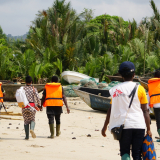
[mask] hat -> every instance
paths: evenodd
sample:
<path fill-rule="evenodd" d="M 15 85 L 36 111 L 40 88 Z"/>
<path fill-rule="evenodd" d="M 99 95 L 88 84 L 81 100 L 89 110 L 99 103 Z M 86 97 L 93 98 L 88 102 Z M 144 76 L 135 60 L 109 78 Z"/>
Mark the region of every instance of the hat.
<path fill-rule="evenodd" d="M 126 61 L 122 63 L 121 64 L 119 68 L 119 72 L 120 74 L 125 73 L 130 73 L 135 72 L 135 67 L 133 63 L 129 61 Z"/>

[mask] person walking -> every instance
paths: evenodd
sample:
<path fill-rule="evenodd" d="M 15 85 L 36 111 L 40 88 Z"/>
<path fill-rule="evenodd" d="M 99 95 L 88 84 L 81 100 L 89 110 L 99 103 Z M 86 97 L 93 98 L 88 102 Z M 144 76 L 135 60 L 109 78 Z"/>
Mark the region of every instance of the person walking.
<path fill-rule="evenodd" d="M 70 112 L 65 95 L 64 94 L 63 89 L 60 83 L 58 83 L 58 78 L 57 76 L 53 76 L 51 80 L 51 83 L 47 83 L 45 86 L 45 90 L 44 88 L 41 104 L 41 109 L 43 104 L 44 107 L 46 107 L 46 111 L 49 123 L 50 131 L 51 135 L 47 138 L 49 138 L 53 139 L 54 137 L 54 117 L 56 121 L 56 136 L 59 136 L 61 134 L 60 129 L 60 123 L 61 125 L 60 118 L 61 114 L 63 111 L 62 112 L 63 101 L 67 109 L 67 113 L 69 114 Z"/>
<path fill-rule="evenodd" d="M 130 147 L 132 144 L 132 154 L 133 160 L 141 160 L 141 150 L 145 133 L 145 129 L 147 125 L 147 133 L 149 136 L 153 136 L 150 130 L 150 120 L 149 113 L 147 107 L 147 103 L 148 103 L 145 91 L 143 87 L 139 85 L 138 84 L 138 88 L 136 91 L 130 109 L 129 106 L 131 99 L 129 96 L 136 85 L 136 84 L 133 80 L 135 73 L 135 67 L 133 63 L 128 61 L 126 61 L 121 64 L 119 68 L 119 72 L 123 78 L 124 82 L 114 87 L 109 90 L 111 97 L 111 106 L 107 113 L 107 116 L 103 127 L 101 132 L 104 137 L 106 137 L 106 132 L 108 124 L 109 124 L 109 128 L 110 132 L 114 127 L 119 127 L 123 124 L 124 124 L 124 128 L 122 131 L 122 135 L 120 141 L 119 139 L 120 151 L 121 159 L 124 160 L 130 160 Z"/>
<path fill-rule="evenodd" d="M 159 135 L 159 138 L 160 138 L 160 70 L 156 70 L 154 74 L 154 78 L 149 79 L 148 84 L 148 90 L 149 88 L 148 93 L 149 93 L 147 98 L 148 98 L 149 103 L 148 104 L 150 107 L 154 109 L 155 119 L 156 119 L 157 131 Z M 160 142 L 160 139 L 159 139 L 157 139 L 157 142 Z"/>
<path fill-rule="evenodd" d="M 26 86 L 23 87 L 25 91 L 26 96 L 29 102 L 29 105 L 25 106 L 27 107 L 22 108 L 22 113 L 24 120 L 24 125 L 25 133 L 26 135 L 25 140 L 28 140 L 29 138 L 29 124 L 30 126 L 30 132 L 32 136 L 32 138 L 36 138 L 36 134 L 34 133 L 35 123 L 35 119 L 36 109 L 34 109 L 41 105 L 40 102 L 41 104 L 39 96 L 37 89 L 32 86 L 32 78 L 31 76 L 27 76 L 25 82 L 26 82 Z"/>
<path fill-rule="evenodd" d="M 2 82 L 0 82 L 0 101 L 1 105 L 0 106 L 0 111 L 3 105 L 4 107 L 3 101 L 4 103 L 3 97 L 5 97 L 6 93 L 5 95 L 5 91 L 2 87 Z"/>

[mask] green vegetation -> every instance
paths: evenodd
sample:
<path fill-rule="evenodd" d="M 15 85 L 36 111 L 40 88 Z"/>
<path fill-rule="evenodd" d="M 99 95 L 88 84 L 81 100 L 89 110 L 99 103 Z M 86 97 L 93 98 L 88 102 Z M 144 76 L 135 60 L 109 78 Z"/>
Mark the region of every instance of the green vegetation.
<path fill-rule="evenodd" d="M 41 78 L 50 78 L 54 74 L 59 76 L 63 71 L 68 70 L 77 71 L 94 77 L 98 77 L 102 80 L 105 80 L 105 75 L 108 74 L 112 75 L 117 73 L 119 64 L 125 61 L 130 61 L 134 63 L 136 67 L 136 74 L 142 76 L 160 67 L 160 14 L 153 0 L 149 1 L 153 10 L 154 16 L 150 18 L 144 18 L 138 26 L 135 20 L 131 21 L 125 21 L 120 17 L 117 16 L 103 15 L 93 18 L 93 10 L 85 8 L 81 14 L 77 14 L 75 10 L 71 6 L 71 5 L 64 0 L 55 0 L 52 6 L 45 11 L 39 11 L 30 29 L 26 40 L 24 41 L 12 39 L 8 40 L 0 27 L 0 79 L 11 79 L 17 77 L 24 77 L 29 74 L 33 77 L 34 83 L 38 83 Z"/>

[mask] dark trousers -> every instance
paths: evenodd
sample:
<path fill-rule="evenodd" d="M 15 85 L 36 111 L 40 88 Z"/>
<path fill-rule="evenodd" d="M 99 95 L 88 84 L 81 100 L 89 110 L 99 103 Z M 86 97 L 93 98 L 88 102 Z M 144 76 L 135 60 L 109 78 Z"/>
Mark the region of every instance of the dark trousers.
<path fill-rule="evenodd" d="M 157 126 L 157 130 L 160 129 L 160 108 L 154 108 L 154 112 Z"/>
<path fill-rule="evenodd" d="M 122 156 L 125 154 L 129 154 L 130 156 L 130 147 L 132 144 L 132 154 L 133 160 L 141 160 L 141 151 L 144 137 L 145 131 L 145 129 L 123 129 L 122 134 L 121 140 L 119 141 L 120 145 L 120 149 L 121 155 Z"/>
<path fill-rule="evenodd" d="M 56 121 L 56 124 L 60 124 L 60 118 L 61 114 L 53 115 L 55 114 L 47 114 L 48 120 L 49 120 L 49 124 L 54 124 L 54 117 Z"/>

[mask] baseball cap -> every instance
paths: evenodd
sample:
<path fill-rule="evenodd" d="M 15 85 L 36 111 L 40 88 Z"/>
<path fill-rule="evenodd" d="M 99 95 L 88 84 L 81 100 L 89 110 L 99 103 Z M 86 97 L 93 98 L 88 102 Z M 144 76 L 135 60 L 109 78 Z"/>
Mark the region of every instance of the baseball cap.
<path fill-rule="evenodd" d="M 126 61 L 122 63 L 121 64 L 119 68 L 119 72 L 120 74 L 123 73 L 130 73 L 135 72 L 135 67 L 133 63 L 129 61 Z"/>

